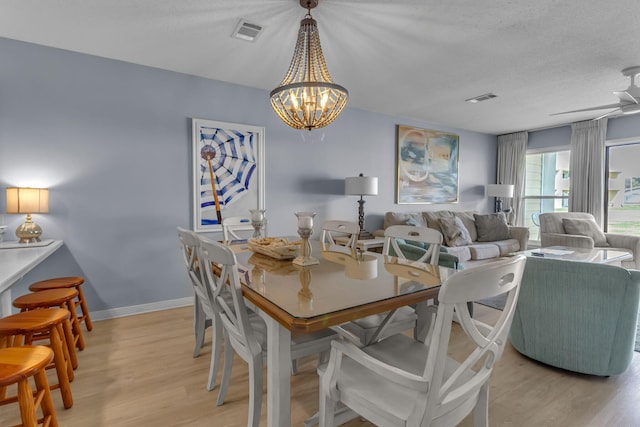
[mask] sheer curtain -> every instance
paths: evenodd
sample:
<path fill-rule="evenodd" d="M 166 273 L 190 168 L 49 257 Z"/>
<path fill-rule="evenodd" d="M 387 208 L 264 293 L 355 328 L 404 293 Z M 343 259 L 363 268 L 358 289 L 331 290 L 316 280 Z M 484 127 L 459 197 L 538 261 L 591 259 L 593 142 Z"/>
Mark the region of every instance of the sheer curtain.
<path fill-rule="evenodd" d="M 607 125 L 607 117 L 599 120 L 594 120 L 572 123 L 570 171 L 569 212 L 586 212 L 592 214 L 598 224 L 602 225 L 603 215 L 605 145 Z"/>
<path fill-rule="evenodd" d="M 511 208 L 511 212 L 508 215 L 509 223 L 513 225 L 524 225 L 520 213 L 523 207 L 524 186 L 526 157 L 526 151 L 528 139 L 528 132 L 518 132 L 512 134 L 502 135 L 498 136 L 497 170 L 496 183 L 501 184 L 514 184 L 514 195 L 513 199 L 507 199 L 502 201 L 506 206 Z"/>

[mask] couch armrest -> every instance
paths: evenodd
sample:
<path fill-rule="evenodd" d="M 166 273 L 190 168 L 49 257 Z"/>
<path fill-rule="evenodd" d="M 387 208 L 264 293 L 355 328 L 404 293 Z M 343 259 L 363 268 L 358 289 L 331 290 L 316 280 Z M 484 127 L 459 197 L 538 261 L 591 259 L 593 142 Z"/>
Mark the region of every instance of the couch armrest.
<path fill-rule="evenodd" d="M 618 248 L 626 249 L 630 251 L 633 255 L 633 260 L 636 265 L 635 269 L 640 269 L 640 236 L 625 235 L 609 233 L 605 233 L 607 240 L 611 247 Z"/>
<path fill-rule="evenodd" d="M 518 240 L 520 247 L 520 251 L 524 251 L 527 250 L 528 242 L 530 233 L 528 227 L 513 226 L 509 226 L 509 228 L 512 238 Z"/>
<path fill-rule="evenodd" d="M 541 247 L 556 246 L 565 246 L 569 247 L 593 249 L 594 247 L 594 240 L 586 236 L 555 233 L 541 233 Z"/>
<path fill-rule="evenodd" d="M 605 233 L 607 240 L 611 247 L 628 249 L 634 253 L 640 253 L 640 236 L 625 235 L 619 234 Z"/>

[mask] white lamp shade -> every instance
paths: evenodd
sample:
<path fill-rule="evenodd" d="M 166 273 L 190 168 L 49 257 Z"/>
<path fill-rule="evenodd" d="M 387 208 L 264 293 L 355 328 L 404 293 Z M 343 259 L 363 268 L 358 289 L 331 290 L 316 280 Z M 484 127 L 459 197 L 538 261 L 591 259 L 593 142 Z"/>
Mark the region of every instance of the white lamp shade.
<path fill-rule="evenodd" d="M 378 177 L 373 177 L 357 176 L 355 177 L 349 177 L 345 179 L 345 195 L 378 195 Z"/>
<path fill-rule="evenodd" d="M 48 189 L 36 188 L 22 188 L 10 187 L 6 189 L 6 212 L 9 214 L 21 214 L 44 213 L 48 213 Z"/>
<path fill-rule="evenodd" d="M 514 185 L 506 184 L 488 184 L 486 189 L 487 197 L 493 197 L 512 198 L 514 193 Z"/>

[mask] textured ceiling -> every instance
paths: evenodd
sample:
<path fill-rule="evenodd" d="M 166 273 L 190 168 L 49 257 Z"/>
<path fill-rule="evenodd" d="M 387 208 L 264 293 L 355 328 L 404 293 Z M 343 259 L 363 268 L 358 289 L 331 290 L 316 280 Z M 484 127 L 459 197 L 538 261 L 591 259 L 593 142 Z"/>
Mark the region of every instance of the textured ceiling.
<path fill-rule="evenodd" d="M 325 58 L 333 79 L 351 92 L 348 106 L 403 117 L 420 119 L 437 124 L 493 134 L 536 129 L 593 118 L 608 110 L 551 117 L 552 113 L 618 102 L 612 91 L 626 89 L 629 81 L 619 72 L 624 68 L 640 64 L 640 2 L 636 0 L 398 0 L 322 0 L 312 14 L 317 21 Z M 269 90 L 278 85 L 289 66 L 299 24 L 305 12 L 296 0 L 3 0 L 0 4 L 0 36 Z M 230 37 L 240 18 L 265 26 L 263 32 L 254 43 Z M 473 105 L 463 100 L 490 92 L 499 97 Z"/>

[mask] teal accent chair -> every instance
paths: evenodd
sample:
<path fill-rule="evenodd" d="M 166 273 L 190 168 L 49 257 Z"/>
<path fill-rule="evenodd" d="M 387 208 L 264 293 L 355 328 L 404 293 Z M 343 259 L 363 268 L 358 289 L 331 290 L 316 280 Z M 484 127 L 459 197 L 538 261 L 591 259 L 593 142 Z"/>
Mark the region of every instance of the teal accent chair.
<path fill-rule="evenodd" d="M 552 366 L 580 373 L 602 376 L 619 375 L 627 369 L 633 357 L 640 293 L 640 271 L 626 269 L 611 265 L 565 261 L 528 257 L 522 281 L 519 298 L 510 333 L 511 343 L 517 351 L 530 358 Z"/>

